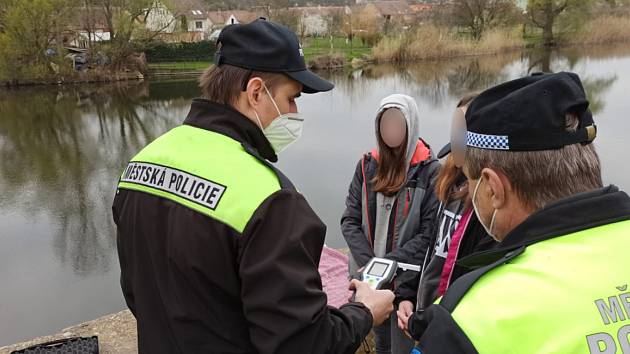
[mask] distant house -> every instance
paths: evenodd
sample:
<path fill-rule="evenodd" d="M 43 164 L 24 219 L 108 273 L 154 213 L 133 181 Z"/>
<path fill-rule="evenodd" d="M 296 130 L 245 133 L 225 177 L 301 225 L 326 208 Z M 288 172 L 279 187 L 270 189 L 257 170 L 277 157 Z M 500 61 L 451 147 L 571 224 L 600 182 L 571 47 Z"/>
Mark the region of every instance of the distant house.
<path fill-rule="evenodd" d="M 362 19 L 363 23 L 370 23 L 374 29 L 368 29 L 386 32 L 401 27 L 410 23 L 413 21 L 413 13 L 408 3 L 404 1 L 370 1 L 362 4 L 358 12 L 359 17 Z"/>
<path fill-rule="evenodd" d="M 64 45 L 71 47 L 82 48 L 86 48 L 92 43 L 111 40 L 111 32 L 108 25 L 104 11 L 101 7 L 86 7 L 81 8 L 77 8 L 68 29 L 64 33 Z"/>
<path fill-rule="evenodd" d="M 318 6 L 316 7 L 296 7 L 289 9 L 297 19 L 297 32 L 301 37 L 310 36 L 320 36 L 328 34 L 338 29 L 333 27 L 342 25 L 334 20 L 340 20 L 351 10 L 346 6 Z"/>
<path fill-rule="evenodd" d="M 252 22 L 257 19 L 261 16 L 254 12 L 248 11 L 235 10 L 233 11 L 212 11 L 207 13 L 207 16 L 209 23 L 210 28 L 214 30 L 219 30 L 228 25 L 233 24 L 244 24 Z"/>
<path fill-rule="evenodd" d="M 270 13 L 269 18 L 274 21 L 281 23 L 295 31 L 300 38 L 312 36 L 320 36 L 329 34 L 340 30 L 344 21 L 348 21 L 347 14 L 351 12 L 349 6 L 323 6 L 301 7 L 296 6 L 284 9 L 276 9 Z"/>
<path fill-rule="evenodd" d="M 431 12 L 435 7 L 440 5 L 435 3 L 431 3 L 427 2 L 428 3 L 412 4 L 410 6 L 411 12 L 416 22 L 421 22 L 426 20 L 430 18 Z"/>
<path fill-rule="evenodd" d="M 208 17 L 208 13 L 206 5 L 200 0 L 168 0 L 167 5 L 160 1 L 155 1 L 152 7 L 149 11 L 145 24 L 147 28 L 153 31 L 159 31 L 164 32 L 163 39 L 169 41 L 181 41 L 192 42 L 207 39 L 212 29 L 211 23 Z"/>
<path fill-rule="evenodd" d="M 211 11 L 207 13 L 208 20 L 211 31 L 210 35 L 208 37 L 209 40 L 213 41 L 217 40 L 223 28 L 232 24 L 247 24 L 261 17 L 265 17 L 255 12 L 249 11 L 233 10 L 235 11 Z"/>
<path fill-rule="evenodd" d="M 421 3 L 417 4 L 412 4 L 408 6 L 413 14 L 416 14 L 428 11 L 432 9 L 435 5 L 434 3 Z"/>

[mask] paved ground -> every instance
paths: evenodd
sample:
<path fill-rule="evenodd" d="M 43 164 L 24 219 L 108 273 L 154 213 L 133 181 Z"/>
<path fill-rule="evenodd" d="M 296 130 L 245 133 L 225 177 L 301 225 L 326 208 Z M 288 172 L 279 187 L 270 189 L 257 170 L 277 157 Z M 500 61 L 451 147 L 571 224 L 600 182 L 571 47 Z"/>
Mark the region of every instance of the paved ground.
<path fill-rule="evenodd" d="M 136 324 L 135 319 L 128 310 L 127 310 L 78 325 L 64 329 L 57 334 L 49 336 L 37 338 L 26 342 L 0 348 L 0 354 L 8 354 L 13 351 L 22 349 L 36 344 L 69 337 L 82 336 L 88 337 L 95 335 L 99 337 L 100 354 L 132 354 L 137 353 L 137 345 Z M 361 354 L 366 353 L 362 347 L 356 354 Z M 372 348 L 373 353 L 373 340 L 369 338 Z"/>

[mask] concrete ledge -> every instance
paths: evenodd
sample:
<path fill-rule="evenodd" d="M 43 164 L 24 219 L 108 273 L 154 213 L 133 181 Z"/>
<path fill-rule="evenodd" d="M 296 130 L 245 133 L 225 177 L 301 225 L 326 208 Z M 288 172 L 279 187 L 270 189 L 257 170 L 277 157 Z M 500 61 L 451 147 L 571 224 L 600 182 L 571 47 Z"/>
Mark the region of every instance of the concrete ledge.
<path fill-rule="evenodd" d="M 137 342 L 136 321 L 130 311 L 126 310 L 120 312 L 64 329 L 57 334 L 38 338 L 25 342 L 0 348 L 0 354 L 8 354 L 13 351 L 23 349 L 33 345 L 59 339 L 71 337 L 87 337 L 97 335 L 99 340 L 100 353 L 104 354 L 137 353 Z"/>

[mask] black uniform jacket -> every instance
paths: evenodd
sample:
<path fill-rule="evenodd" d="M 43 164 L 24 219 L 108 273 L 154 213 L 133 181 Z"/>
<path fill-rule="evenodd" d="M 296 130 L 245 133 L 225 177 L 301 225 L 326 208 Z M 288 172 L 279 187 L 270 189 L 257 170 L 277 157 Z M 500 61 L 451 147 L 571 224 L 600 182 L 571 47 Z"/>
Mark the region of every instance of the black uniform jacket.
<path fill-rule="evenodd" d="M 372 315 L 361 303 L 350 303 L 338 309 L 328 306 L 318 269 L 326 228 L 303 197 L 277 169 L 281 189 L 270 196 L 260 205 L 241 234 L 225 224 L 172 201 L 145 193 L 123 189 L 118 191 L 113 204 L 114 219 L 117 226 L 117 241 L 121 270 L 121 284 L 126 302 L 138 321 L 139 352 L 145 353 L 354 353 L 372 326 Z M 220 133 L 241 142 L 247 151 L 275 170 L 266 160 L 277 161 L 276 155 L 259 128 L 247 118 L 229 107 L 199 99 L 194 101 L 184 124 Z M 220 152 L 199 150 L 199 154 Z"/>

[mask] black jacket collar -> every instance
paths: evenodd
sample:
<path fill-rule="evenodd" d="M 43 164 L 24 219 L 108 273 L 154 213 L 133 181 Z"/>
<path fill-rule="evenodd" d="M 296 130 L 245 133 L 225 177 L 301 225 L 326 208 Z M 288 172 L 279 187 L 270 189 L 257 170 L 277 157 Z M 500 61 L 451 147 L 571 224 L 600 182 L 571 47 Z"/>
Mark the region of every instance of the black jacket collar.
<path fill-rule="evenodd" d="M 199 98 L 193 100 L 190 111 L 184 122 L 184 124 L 216 132 L 227 136 L 242 143 L 246 149 L 254 149 L 262 157 L 272 162 L 277 162 L 277 155 L 259 127 L 249 119 L 242 114 L 231 107 L 223 105 L 204 99 Z"/>
<path fill-rule="evenodd" d="M 575 195 L 558 201 L 531 215 L 511 232 L 506 237 L 497 247 L 491 250 L 477 253 L 461 259 L 458 264 L 467 267 L 474 268 L 492 263 L 511 251 L 526 246 L 553 238 L 619 221 L 630 219 L 630 197 L 615 186 L 611 185 L 607 187 L 588 192 Z"/>

